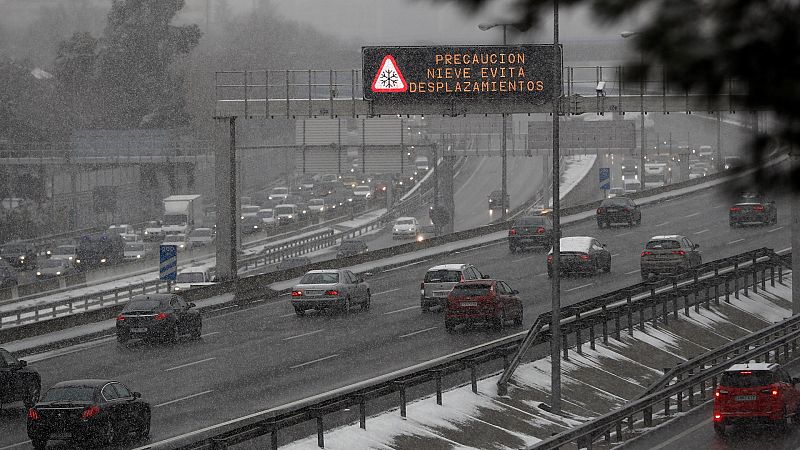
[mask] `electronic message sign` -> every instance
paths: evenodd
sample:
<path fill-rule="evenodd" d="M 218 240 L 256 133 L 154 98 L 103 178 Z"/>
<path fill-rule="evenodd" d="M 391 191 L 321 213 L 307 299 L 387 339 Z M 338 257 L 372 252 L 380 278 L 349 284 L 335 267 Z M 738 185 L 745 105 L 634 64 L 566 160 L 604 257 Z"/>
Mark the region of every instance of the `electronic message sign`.
<path fill-rule="evenodd" d="M 362 47 L 364 98 L 377 102 L 405 102 L 505 100 L 533 103 L 546 103 L 560 93 L 560 85 L 554 81 L 554 59 L 558 58 L 559 71 L 561 66 L 561 50 L 552 45 L 510 45 L 506 46 L 435 46 L 413 47 Z"/>

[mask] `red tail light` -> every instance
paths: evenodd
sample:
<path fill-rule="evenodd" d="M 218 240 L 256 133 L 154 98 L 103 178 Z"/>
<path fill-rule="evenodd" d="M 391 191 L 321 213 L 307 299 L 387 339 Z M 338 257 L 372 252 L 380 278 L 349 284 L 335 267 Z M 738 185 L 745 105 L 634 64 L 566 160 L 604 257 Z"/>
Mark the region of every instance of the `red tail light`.
<path fill-rule="evenodd" d="M 641 255 L 642 257 L 654 254 L 650 251 L 642 251 Z"/>
<path fill-rule="evenodd" d="M 552 262 L 553 258 L 553 255 L 551 254 L 550 253 L 547 257 L 547 262 Z"/>
<path fill-rule="evenodd" d="M 764 211 L 764 206 L 762 205 L 756 205 L 751 208 L 755 211 L 759 211 L 760 212 Z"/>
<path fill-rule="evenodd" d="M 722 418 L 720 414 L 715 414 L 713 417 L 713 421 L 717 422 L 722 420 Z"/>
<path fill-rule="evenodd" d="M 325 295 L 334 296 L 338 296 L 339 294 L 337 290 L 327 290 L 326 292 L 325 290 Z"/>
<path fill-rule="evenodd" d="M 537 234 L 543 234 L 545 231 L 544 227 L 538 227 L 536 231 Z"/>
<path fill-rule="evenodd" d="M 93 406 L 88 407 L 82 412 L 81 417 L 83 419 L 88 419 L 95 416 L 101 412 L 100 407 L 96 405 L 91 405 Z"/>
<path fill-rule="evenodd" d="M 465 280 L 463 273 L 460 276 L 460 281 L 462 284 Z"/>
<path fill-rule="evenodd" d="M 735 206 L 730 208 L 730 212 L 738 212 L 742 210 L 740 209 L 742 208 L 738 207 Z"/>
<path fill-rule="evenodd" d="M 169 314 L 162 312 L 160 313 L 159 313 L 153 318 L 157 321 L 163 320 L 168 318 L 169 316 Z"/>
<path fill-rule="evenodd" d="M 510 229 L 508 233 L 509 236 L 513 236 L 517 234 L 517 231 L 514 229 Z"/>
<path fill-rule="evenodd" d="M 586 261 L 588 261 L 590 258 L 588 254 L 581 254 L 580 256 L 581 260 Z"/>
<path fill-rule="evenodd" d="M 39 420 L 40 418 L 40 416 L 37 410 L 33 408 L 30 408 L 28 412 L 28 419 L 33 420 Z"/>
<path fill-rule="evenodd" d="M 125 320 L 125 316 L 121 314 L 116 318 L 117 322 L 120 322 Z"/>
<path fill-rule="evenodd" d="M 685 256 L 686 252 L 683 250 L 675 250 L 670 253 L 677 255 L 684 256 Z"/>
<path fill-rule="evenodd" d="M 296 291 L 292 291 L 291 294 L 292 297 L 297 297 L 302 296 L 302 291 L 298 291 L 300 290 Z"/>
<path fill-rule="evenodd" d="M 605 212 L 605 208 L 599 207 L 601 208 L 597 208 L 596 213 L 599 214 L 603 214 Z"/>

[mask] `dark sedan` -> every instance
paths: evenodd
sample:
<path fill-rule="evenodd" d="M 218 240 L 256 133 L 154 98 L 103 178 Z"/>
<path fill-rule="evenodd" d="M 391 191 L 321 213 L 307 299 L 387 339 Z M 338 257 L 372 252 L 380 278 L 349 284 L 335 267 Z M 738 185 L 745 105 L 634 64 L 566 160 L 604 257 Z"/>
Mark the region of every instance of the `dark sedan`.
<path fill-rule="evenodd" d="M 626 197 L 619 196 L 611 198 L 604 199 L 596 211 L 596 217 L 598 228 L 602 228 L 604 226 L 609 227 L 615 223 L 623 223 L 631 226 L 641 224 L 642 218 L 640 208 L 632 199 Z"/>
<path fill-rule="evenodd" d="M 60 382 L 49 389 L 35 406 L 29 409 L 27 421 L 27 432 L 35 449 L 45 449 L 48 440 L 64 440 L 97 448 L 115 445 L 132 433 L 139 439 L 145 439 L 149 436 L 151 414 L 150 405 L 141 398 L 141 394 L 130 390 L 120 382 L 109 380 L 86 379 Z"/>
<path fill-rule="evenodd" d="M 777 209 L 774 202 L 762 195 L 754 194 L 744 194 L 739 199 L 729 210 L 729 224 L 731 228 L 751 224 L 769 225 L 777 223 Z"/>
<path fill-rule="evenodd" d="M 39 399 L 41 383 L 39 374 L 36 370 L 28 367 L 26 361 L 15 358 L 11 353 L 4 349 L 0 348 L 0 405 L 18 401 L 22 401 L 24 405 L 28 408 L 32 407 Z"/>
<path fill-rule="evenodd" d="M 552 242 L 553 225 L 550 217 L 542 216 L 526 216 L 518 219 L 514 222 L 508 233 L 508 239 L 509 249 L 511 253 L 531 247 L 545 248 L 550 246 Z"/>
<path fill-rule="evenodd" d="M 183 336 L 187 335 L 193 339 L 200 339 L 202 327 L 202 318 L 194 303 L 186 303 L 180 296 L 173 294 L 150 294 L 135 296 L 123 309 L 116 321 L 116 333 L 118 342 L 124 343 L 133 338 L 164 340 L 176 342 Z"/>
<path fill-rule="evenodd" d="M 606 246 L 595 239 L 591 237 L 566 237 L 560 239 L 560 263 L 559 274 L 571 272 L 576 273 L 595 274 L 601 271 L 610 273 L 612 261 L 611 253 L 607 250 Z M 547 264 L 548 276 L 552 277 L 553 273 L 552 266 L 552 249 L 547 258 Z"/>

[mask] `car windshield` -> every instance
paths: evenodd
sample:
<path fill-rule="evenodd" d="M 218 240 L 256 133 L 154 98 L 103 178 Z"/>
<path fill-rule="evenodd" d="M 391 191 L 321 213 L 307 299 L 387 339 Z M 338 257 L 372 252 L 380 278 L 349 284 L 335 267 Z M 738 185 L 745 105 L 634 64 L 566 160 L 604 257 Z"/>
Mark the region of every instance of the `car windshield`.
<path fill-rule="evenodd" d="M 138 300 L 134 300 L 130 302 L 123 308 L 122 313 L 134 311 L 154 311 L 160 307 L 161 301 L 156 299 L 142 299 Z"/>
<path fill-rule="evenodd" d="M 65 260 L 59 260 L 51 259 L 46 261 L 45 262 L 43 266 L 43 267 L 48 268 L 60 268 L 65 266 L 66 264 Z"/>
<path fill-rule="evenodd" d="M 662 249 L 666 250 L 673 249 L 677 249 L 681 248 L 681 244 L 676 240 L 667 239 L 663 240 L 652 240 L 647 243 L 646 248 L 651 250 L 655 249 L 658 250 Z"/>
<path fill-rule="evenodd" d="M 197 283 L 205 281 L 203 272 L 182 272 L 177 275 L 176 279 L 176 283 Z"/>
<path fill-rule="evenodd" d="M 143 243 L 126 243 L 125 248 L 126 251 L 143 251 L 145 247 Z"/>
<path fill-rule="evenodd" d="M 406 219 L 408 220 L 398 220 L 396 221 L 396 225 L 413 225 L 414 223 L 414 221 L 410 219 Z"/>
<path fill-rule="evenodd" d="M 773 379 L 773 373 L 770 371 L 753 371 L 745 370 L 743 371 L 728 371 L 723 373 L 720 383 L 721 386 L 736 388 L 749 388 L 770 385 Z"/>
<path fill-rule="evenodd" d="M 75 246 L 69 245 L 65 245 L 63 246 L 58 246 L 53 252 L 54 255 L 71 255 L 75 254 L 76 248 Z"/>
<path fill-rule="evenodd" d="M 542 217 L 524 217 L 519 219 L 515 225 L 516 226 L 528 227 L 535 226 L 544 226 L 546 223 L 546 219 Z"/>
<path fill-rule="evenodd" d="M 488 294 L 492 287 L 492 284 L 468 284 L 466 285 L 456 285 L 451 292 L 451 295 L 457 297 L 484 296 Z"/>
<path fill-rule="evenodd" d="M 94 388 L 87 386 L 63 386 L 61 387 L 53 387 L 46 392 L 40 401 L 45 402 L 93 402 Z"/>
<path fill-rule="evenodd" d="M 300 284 L 335 284 L 339 282 L 339 274 L 334 272 L 326 272 L 324 273 L 308 273 L 304 275 L 300 281 Z"/>
<path fill-rule="evenodd" d="M 461 281 L 461 272 L 457 270 L 431 270 L 426 273 L 424 282 L 457 282 Z"/>

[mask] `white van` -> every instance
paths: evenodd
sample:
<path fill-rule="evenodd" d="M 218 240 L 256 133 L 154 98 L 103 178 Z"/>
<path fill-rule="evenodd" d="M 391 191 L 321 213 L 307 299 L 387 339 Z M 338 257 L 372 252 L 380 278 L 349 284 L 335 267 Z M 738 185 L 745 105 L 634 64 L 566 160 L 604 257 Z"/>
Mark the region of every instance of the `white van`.
<path fill-rule="evenodd" d="M 286 224 L 295 222 L 297 219 L 297 206 L 294 204 L 282 204 L 274 206 L 273 211 L 274 217 L 278 220 L 279 224 Z"/>
<path fill-rule="evenodd" d="M 179 271 L 176 277 L 176 281 L 173 287 L 173 291 L 184 291 L 194 287 L 205 286 L 211 285 L 216 283 L 216 277 L 211 268 L 205 267 L 190 267 Z"/>
<path fill-rule="evenodd" d="M 415 160 L 415 166 L 418 171 L 423 172 L 429 170 L 429 161 L 427 157 L 425 156 L 418 156 Z"/>

